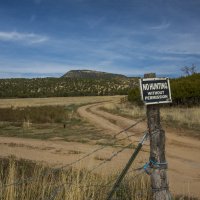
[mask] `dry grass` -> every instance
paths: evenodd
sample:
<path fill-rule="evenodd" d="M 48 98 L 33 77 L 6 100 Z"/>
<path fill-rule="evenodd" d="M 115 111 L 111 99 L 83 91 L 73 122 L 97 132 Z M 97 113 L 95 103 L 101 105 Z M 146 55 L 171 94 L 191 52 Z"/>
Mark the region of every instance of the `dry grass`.
<path fill-rule="evenodd" d="M 21 161 L 17 161 L 14 158 L 1 160 L 0 165 L 0 174 L 1 172 L 0 181 L 1 186 L 0 200 L 44 200 L 48 199 L 65 200 L 102 200 L 106 199 L 107 195 L 114 183 L 116 176 L 107 176 L 90 173 L 85 170 L 75 170 L 71 169 L 65 170 L 59 170 L 55 173 L 52 173 L 51 168 L 46 167 L 22 160 Z M 149 181 L 146 176 L 139 176 L 133 181 L 132 179 L 135 173 L 130 173 L 126 178 L 118 189 L 113 199 L 122 200 L 122 199 L 137 200 L 150 200 Z M 19 179 L 24 180 L 28 177 L 34 177 L 30 182 L 22 181 L 8 187 L 4 187 L 4 185 L 14 182 Z"/>
<path fill-rule="evenodd" d="M 138 106 L 134 106 L 128 103 L 119 103 L 115 102 L 117 103 L 107 102 L 109 103 L 105 103 L 101 108 L 102 109 L 109 112 L 120 115 L 132 118 L 140 118 L 145 116 L 145 108 L 140 107 Z"/>
<path fill-rule="evenodd" d="M 120 100 L 121 97 L 124 97 L 122 96 L 90 96 L 88 97 L 59 97 L 41 98 L 26 98 L 8 99 L 1 99 L 0 104 L 0 108 L 15 107 L 13 108 L 19 107 L 36 106 L 59 105 L 64 105 L 66 106 L 72 104 L 82 104 L 93 103 L 103 101 Z"/>
<path fill-rule="evenodd" d="M 200 130 L 200 107 L 187 108 L 173 107 L 162 107 L 160 113 L 161 111 L 161 117 L 163 122 L 167 125 L 177 128 L 182 128 L 196 131 Z M 101 108 L 104 110 L 109 112 L 127 117 L 134 118 L 140 118 L 145 116 L 145 107 L 141 107 L 129 104 L 129 103 L 124 104 L 116 103 L 107 103 Z"/>
<path fill-rule="evenodd" d="M 107 134 L 102 134 L 102 131 L 84 120 L 80 118 L 76 111 L 79 105 L 71 104 L 67 106 L 42 106 L 38 107 L 36 106 L 28 107 L 6 108 L 0 108 L 0 136 L 19 137 L 25 138 L 46 139 L 51 139 L 57 137 L 63 140 L 68 141 L 73 141 L 77 142 L 86 143 L 97 141 L 103 139 L 107 140 L 111 139 L 111 135 Z"/>
<path fill-rule="evenodd" d="M 53 172 L 52 168 L 24 160 L 15 160 L 13 157 L 9 158 L 0 159 L 0 200 L 48 200 L 52 199 L 57 200 L 105 200 L 115 181 L 119 174 L 117 171 L 115 175 L 106 176 L 102 174 L 95 174 L 83 169 L 81 170 L 73 169 L 57 170 Z M 143 174 L 136 176 L 136 172 L 130 171 L 120 185 L 114 194 L 113 199 L 118 200 L 151 200 L 150 181 L 147 175 Z M 172 198 L 175 200 L 197 200 L 197 198 L 191 197 L 180 196 Z M 5 187 L 5 186 L 11 183 L 15 183 L 16 184 Z"/>
<path fill-rule="evenodd" d="M 161 111 L 161 115 L 162 119 L 170 125 L 171 124 L 175 125 L 174 126 L 192 129 L 196 130 L 200 130 L 200 107 L 187 108 L 176 108 L 170 107 L 172 108 L 162 108 Z"/>

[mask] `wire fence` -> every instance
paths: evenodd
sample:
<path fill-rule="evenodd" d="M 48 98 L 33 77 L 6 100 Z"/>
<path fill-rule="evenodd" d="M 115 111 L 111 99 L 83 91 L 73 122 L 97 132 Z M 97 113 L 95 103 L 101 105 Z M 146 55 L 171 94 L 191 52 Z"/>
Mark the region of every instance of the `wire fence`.
<path fill-rule="evenodd" d="M 64 190 L 65 185 L 70 185 L 71 183 L 66 182 L 61 184 L 60 185 L 55 187 L 55 188 L 50 195 L 50 196 L 45 199 L 46 200 L 54 200 L 58 194 L 58 193 L 62 192 L 63 188 Z M 109 186 L 112 186 L 113 182 L 118 178 L 116 177 L 115 177 L 109 181 L 105 185 L 101 185 L 97 184 L 93 185 L 89 184 L 90 185 L 81 185 L 75 186 L 79 188 L 94 187 L 99 187 L 99 189 L 101 189 L 105 188 Z M 142 170 L 139 172 L 133 177 L 131 179 L 132 182 L 136 180 L 138 177 L 144 174 L 144 171 Z M 135 170 L 132 170 L 125 175 L 127 175 L 134 171 Z"/>
<path fill-rule="evenodd" d="M 107 145 L 103 144 L 98 146 L 98 147 L 87 153 L 75 160 L 65 165 L 60 166 L 60 167 L 49 170 L 47 170 L 41 174 L 37 177 L 30 177 L 22 179 L 19 179 L 13 182 L 5 184 L 1 184 L 0 189 L 2 191 L 6 188 L 12 186 L 18 187 L 22 184 L 27 183 L 25 184 L 30 184 L 36 181 L 38 181 L 42 178 L 56 173 L 57 172 L 64 170 L 65 168 L 69 168 L 75 165 L 80 162 L 85 160 L 96 153 L 100 151 L 105 150 L 104 149 L 117 144 L 123 141 L 128 140 L 130 143 L 127 145 L 118 148 L 118 150 L 111 154 L 109 158 L 104 158 L 101 162 L 93 167 L 89 170 L 87 170 L 87 173 L 91 173 L 100 168 L 104 165 L 114 160 L 114 158 L 118 157 L 121 153 L 128 149 L 129 149 L 134 146 L 134 141 L 131 140 L 131 136 L 132 137 L 136 135 L 136 133 L 130 135 L 127 131 L 134 127 L 145 120 L 147 119 L 145 118 L 142 119 L 134 123 L 128 127 L 120 131 L 113 135 L 112 139 L 114 139 L 115 140 L 111 143 L 113 144 Z M 72 181 L 67 181 L 67 180 L 60 184 L 56 183 L 56 180 L 54 176 L 52 176 L 55 180 L 52 186 L 53 188 L 49 195 L 44 198 L 40 198 L 38 199 L 50 200 L 54 200 L 59 196 L 57 195 L 61 195 L 64 189 L 66 190 L 66 186 L 69 191 L 72 186 L 77 187 L 81 189 L 83 188 L 87 188 L 98 187 L 100 191 L 105 189 L 103 188 L 108 188 L 104 191 L 107 191 L 113 184 L 117 179 L 117 177 L 115 177 L 109 181 L 105 184 L 80 184 L 74 185 Z M 136 181 L 139 176 L 143 175 L 146 171 L 145 166 L 148 167 L 147 162 L 144 166 L 139 168 L 130 170 L 126 174 L 127 177 L 130 173 L 134 172 L 135 175 L 131 178 L 131 182 L 132 182 Z M 149 189 L 145 189 L 145 191 L 139 190 L 141 191 L 136 191 L 138 192 L 138 196 L 145 192 L 145 194 L 151 190 Z M 123 138 L 118 138 L 118 136 L 123 133 L 126 133 L 126 136 L 123 136 Z M 151 134 L 154 136 L 154 135 L 158 134 L 156 130 L 155 132 Z M 119 191 L 118 185 L 115 192 Z M 148 135 L 146 130 L 144 135 Z M 94 200 L 92 199 L 87 199 L 90 200 Z M 109 192 L 108 194 L 105 195 L 109 195 Z M 112 200 L 114 200 L 113 197 Z"/>
<path fill-rule="evenodd" d="M 103 161 L 96 166 L 92 168 L 89 172 L 90 173 L 100 167 L 105 164 L 109 161 L 110 161 L 115 157 L 117 156 L 125 150 L 125 149 L 130 148 L 133 143 L 131 141 L 131 143 L 124 147 L 119 150 L 111 155 L 109 158 Z M 135 180 L 138 176 L 144 172 L 144 169 L 140 170 L 139 171 L 131 180 L 132 182 L 135 181 Z M 63 191 L 59 188 L 62 187 L 64 187 L 62 186 L 66 184 L 65 183 L 63 184 L 59 187 L 55 189 L 56 190 L 51 193 L 54 194 L 59 192 L 57 191 Z M 114 179 L 110 181 L 105 185 L 101 186 L 101 188 L 107 186 L 111 183 L 113 184 L 112 182 L 117 180 L 119 178 L 114 178 Z M 141 142 L 142 144 L 145 139 L 147 135 L 147 132 L 145 132 L 145 134 L 142 139 Z M 127 172 L 125 176 L 126 176 L 131 172 L 136 171 L 136 169 L 135 169 L 128 172 Z M 114 190 L 118 191 L 118 187 Z M 56 197 L 53 195 L 51 195 L 51 197 Z M 55 198 L 51 198 L 49 199 L 53 199 Z M 107 195 L 108 197 L 109 192 Z"/>
<path fill-rule="evenodd" d="M 112 161 L 113 158 L 116 157 L 121 153 L 128 148 L 130 148 L 131 147 L 133 143 L 131 141 L 131 143 L 124 147 L 119 150 L 111 155 L 108 159 L 106 159 L 100 163 L 96 166 L 94 167 L 90 170 L 88 171 L 91 172 L 92 172 L 105 164 L 110 161 Z"/>
<path fill-rule="evenodd" d="M 15 186 L 17 186 L 26 183 L 26 184 L 31 183 L 45 176 L 47 176 L 53 173 L 55 173 L 66 168 L 71 167 L 76 164 L 84 160 L 97 152 L 109 147 L 108 145 L 102 145 L 93 150 L 74 161 L 65 165 L 62 165 L 61 167 L 53 169 L 47 172 L 45 172 L 38 177 L 30 177 L 23 179 L 19 179 L 11 183 L 3 184 L 0 187 L 1 190 L 14 185 Z M 120 134 L 125 132 L 129 130 L 145 120 L 147 119 L 145 118 L 142 119 L 136 122 L 124 129 L 114 134 L 112 138 L 115 139 L 113 143 L 111 144 L 113 145 L 117 144 L 119 142 L 129 139 L 134 136 L 135 136 L 135 134 L 131 134 L 126 136 L 127 137 L 117 139 L 117 135 L 118 137 Z M 110 159 L 111 160 L 130 146 L 132 145 L 132 143 L 124 147 L 122 147 L 119 151 L 119 152 L 113 154 Z M 93 171 L 101 166 L 107 162 L 108 161 L 103 161 L 103 162 L 98 165 L 99 166 L 94 167 L 91 171 Z"/>
<path fill-rule="evenodd" d="M 130 143 L 127 145 L 119 147 L 118 150 L 113 153 L 107 158 L 103 158 L 101 162 L 91 168 L 91 169 L 87 170 L 87 173 L 91 173 L 107 164 L 112 161 L 117 157 L 123 152 L 128 149 L 134 146 L 134 141 L 131 140 L 131 137 L 136 136 L 136 133 L 132 134 L 129 134 L 128 131 L 142 122 L 146 120 L 146 117 L 140 120 L 114 134 L 112 138 L 113 142 L 108 145 L 104 144 L 99 145 L 98 147 L 83 155 L 77 159 L 67 164 L 50 170 L 46 170 L 37 177 L 30 177 L 16 180 L 16 181 L 4 184 L 1 182 L 0 191 L 8 187 L 13 186 L 17 187 L 25 183 L 30 184 L 41 179 L 46 176 L 53 175 L 58 172 L 76 165 L 76 164 L 81 162 L 85 160 L 98 152 L 117 144 L 123 141 L 128 140 Z M 59 185 L 54 176 L 51 176 L 54 180 L 51 185 L 53 188 L 49 195 L 40 199 L 49 200 L 55 200 L 58 196 L 58 195 L 62 193 L 66 186 L 69 191 L 72 186 L 81 189 L 85 188 L 98 187 L 101 192 L 105 188 L 110 189 L 110 188 L 118 178 L 117 176 L 113 178 L 104 184 L 88 184 L 88 185 L 81 183 L 74 186 L 73 181 L 69 180 L 63 180 Z M 130 170 L 124 175 L 126 176 L 130 175 L 130 173 L 134 172 L 134 176 L 130 178 L 132 182 L 136 182 L 137 178 L 146 173 L 148 174 L 147 168 L 152 169 L 157 165 L 160 168 L 163 163 L 153 163 L 154 167 L 150 166 L 151 160 L 144 165 L 144 166 Z M 143 192 L 148 192 L 153 190 L 150 188 L 146 189 L 145 187 L 144 191 L 142 189 L 138 191 L 138 196 L 142 194 Z M 153 132 L 152 131 L 151 136 L 156 136 L 161 133 L 157 130 Z M 187 177 L 194 180 L 200 180 L 200 178 L 195 178 Z M 119 137 L 122 133 L 124 133 L 123 138 Z M 116 191 L 119 190 L 119 185 L 117 185 Z M 185 177 L 187 176 L 183 175 L 181 176 Z M 87 200 L 93 200 L 92 198 Z"/>

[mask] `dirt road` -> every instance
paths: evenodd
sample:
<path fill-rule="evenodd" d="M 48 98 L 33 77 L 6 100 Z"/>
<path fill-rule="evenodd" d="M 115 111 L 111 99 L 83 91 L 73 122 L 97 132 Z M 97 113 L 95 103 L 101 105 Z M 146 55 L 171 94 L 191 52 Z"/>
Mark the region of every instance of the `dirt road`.
<path fill-rule="evenodd" d="M 181 193 L 188 193 L 200 197 L 200 145 L 200 141 L 189 137 L 180 136 L 175 132 L 171 128 L 166 130 L 166 150 L 167 158 L 169 165 L 169 180 L 172 192 Z M 132 120 L 119 116 L 108 113 L 99 109 L 103 104 L 95 104 L 82 107 L 78 110 L 79 114 L 98 126 L 107 131 L 114 134 L 115 133 L 123 128 L 127 127 L 134 123 L 134 120 Z M 141 135 L 142 132 L 146 130 L 146 122 L 142 122 L 128 132 L 136 133 L 137 136 Z M 143 156 L 148 160 L 148 156 L 149 154 L 142 152 Z M 139 137 L 132 137 L 132 141 L 138 141 Z"/>
<path fill-rule="evenodd" d="M 167 141 L 166 146 L 167 158 L 169 165 L 169 173 L 170 190 L 177 194 L 191 194 L 200 197 L 200 141 L 192 138 L 179 136 L 171 129 L 167 129 L 166 132 Z M 18 138 L 0 137 L 0 155 L 3 156 L 14 155 L 19 158 L 29 159 L 44 162 L 53 165 L 65 165 L 81 157 L 87 153 L 99 147 L 97 145 L 77 143 L 75 142 L 66 142 L 59 139 L 61 138 L 52 138 L 52 140 L 46 140 L 44 141 L 32 139 L 24 139 Z M 98 109 L 104 103 L 97 103 L 91 105 L 83 106 L 78 109 L 79 115 L 101 129 L 107 134 L 108 133 L 113 135 L 118 132 L 134 123 L 134 121 L 126 118 L 108 113 Z M 121 170 L 131 155 L 133 150 L 127 149 L 122 153 L 111 161 L 101 167 L 98 171 L 100 173 L 114 173 L 119 170 Z M 101 151 L 97 152 L 91 156 L 76 164 L 76 167 L 86 167 L 91 169 L 99 164 L 103 159 L 107 158 L 119 149 L 108 147 Z M 125 133 L 120 134 L 118 137 L 123 137 L 128 135 L 126 134 L 136 134 L 130 139 L 136 144 L 146 129 L 146 122 L 142 122 Z M 148 141 L 143 150 L 139 155 L 133 168 L 141 166 L 148 161 L 149 151 Z"/>

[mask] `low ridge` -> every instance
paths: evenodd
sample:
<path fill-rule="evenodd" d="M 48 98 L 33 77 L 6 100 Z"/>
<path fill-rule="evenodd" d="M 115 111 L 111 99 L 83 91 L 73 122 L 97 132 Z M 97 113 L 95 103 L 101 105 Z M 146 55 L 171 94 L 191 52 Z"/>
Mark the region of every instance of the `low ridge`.
<path fill-rule="evenodd" d="M 79 78 L 128 78 L 125 76 L 120 74 L 116 74 L 104 72 L 97 71 L 91 70 L 70 70 L 70 71 L 63 75 L 62 77 Z"/>

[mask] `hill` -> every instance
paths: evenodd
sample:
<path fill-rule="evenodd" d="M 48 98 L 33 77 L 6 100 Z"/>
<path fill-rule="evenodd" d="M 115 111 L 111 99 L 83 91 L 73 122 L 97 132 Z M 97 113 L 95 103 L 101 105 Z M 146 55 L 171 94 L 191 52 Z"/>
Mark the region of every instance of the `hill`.
<path fill-rule="evenodd" d="M 120 74 L 116 74 L 103 72 L 91 70 L 72 70 L 68 72 L 61 77 L 64 78 L 62 77 L 75 78 L 99 78 L 103 79 L 118 78 L 128 78 L 125 76 Z"/>

